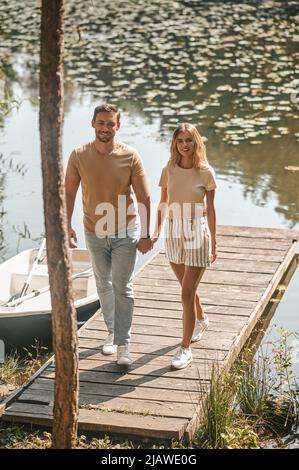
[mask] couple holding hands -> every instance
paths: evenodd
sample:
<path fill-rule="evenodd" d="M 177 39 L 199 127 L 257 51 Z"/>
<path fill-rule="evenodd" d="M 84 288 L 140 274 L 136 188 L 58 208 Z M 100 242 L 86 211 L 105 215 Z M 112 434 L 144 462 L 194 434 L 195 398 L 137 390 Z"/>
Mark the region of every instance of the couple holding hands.
<path fill-rule="evenodd" d="M 183 336 L 182 341 L 171 362 L 171 368 L 182 369 L 192 361 L 191 342 L 198 341 L 209 324 L 209 319 L 203 311 L 197 292 L 197 288 L 205 270 L 216 258 L 216 221 L 214 199 L 216 184 L 214 170 L 208 163 L 205 146 L 202 138 L 195 127 L 188 123 L 180 124 L 173 133 L 169 160 L 160 177 L 161 197 L 157 211 L 155 233 L 150 237 L 150 195 L 142 160 L 135 149 L 115 140 L 115 135 L 120 126 L 120 113 L 116 105 L 104 104 L 95 108 L 91 124 L 95 131 L 95 139 L 73 151 L 68 162 L 65 181 L 69 241 L 70 247 L 74 247 L 73 241 L 77 241 L 71 222 L 75 200 L 81 182 L 86 245 L 90 254 L 102 311 L 108 334 L 102 349 L 103 354 L 117 354 L 117 364 L 129 366 L 132 362 L 129 346 L 134 305 L 133 274 L 138 250 L 143 254 L 150 250 L 159 237 L 165 221 L 165 246 L 166 256 L 180 285 L 183 310 Z M 138 202 L 137 207 L 133 200 L 133 191 Z M 139 213 L 140 227 L 138 221 L 137 212 Z"/>

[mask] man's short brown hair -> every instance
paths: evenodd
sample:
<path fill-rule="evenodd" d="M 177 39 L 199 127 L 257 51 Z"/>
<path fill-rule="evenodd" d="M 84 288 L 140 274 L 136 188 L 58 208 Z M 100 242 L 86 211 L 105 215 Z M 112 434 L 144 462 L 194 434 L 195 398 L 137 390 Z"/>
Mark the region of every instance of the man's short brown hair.
<path fill-rule="evenodd" d="M 94 109 L 93 120 L 94 122 L 97 114 L 101 112 L 113 112 L 117 114 L 117 121 L 119 124 L 120 120 L 120 112 L 117 106 L 112 104 L 111 104 L 106 103 L 99 105 Z"/>

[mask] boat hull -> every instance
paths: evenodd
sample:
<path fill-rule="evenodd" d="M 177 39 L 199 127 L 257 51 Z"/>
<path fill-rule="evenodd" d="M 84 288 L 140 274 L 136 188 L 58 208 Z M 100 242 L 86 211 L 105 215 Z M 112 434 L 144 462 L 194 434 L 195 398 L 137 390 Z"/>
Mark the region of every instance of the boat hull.
<path fill-rule="evenodd" d="M 52 336 L 51 313 L 45 312 L 46 313 L 41 313 L 23 316 L 0 318 L 0 341 L 3 341 L 4 345 L 5 354 L 9 354 L 16 350 L 19 355 L 26 354 L 25 348 L 29 349 L 38 342 L 38 344 L 48 348 L 50 352 L 52 349 Z M 77 314 L 78 328 L 93 315 L 99 309 L 99 301 L 97 300 L 93 302 L 77 308 Z"/>

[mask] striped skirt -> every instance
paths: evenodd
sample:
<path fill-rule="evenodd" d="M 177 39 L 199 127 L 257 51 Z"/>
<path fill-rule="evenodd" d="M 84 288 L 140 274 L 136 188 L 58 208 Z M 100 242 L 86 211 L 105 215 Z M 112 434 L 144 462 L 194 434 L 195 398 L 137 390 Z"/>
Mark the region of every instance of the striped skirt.
<path fill-rule="evenodd" d="M 190 266 L 202 267 L 206 267 L 210 266 L 210 234 L 205 216 L 189 219 L 166 219 L 165 236 L 165 244 L 166 256 L 169 261 L 178 264 L 182 264 Z"/>

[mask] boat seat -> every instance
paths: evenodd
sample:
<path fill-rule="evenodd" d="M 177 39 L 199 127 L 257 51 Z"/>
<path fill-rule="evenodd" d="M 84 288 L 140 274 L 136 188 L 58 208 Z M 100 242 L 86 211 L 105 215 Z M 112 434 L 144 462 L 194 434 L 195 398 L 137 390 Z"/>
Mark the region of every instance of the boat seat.
<path fill-rule="evenodd" d="M 34 268 L 34 272 L 33 276 L 37 275 L 35 274 L 41 275 L 48 276 L 48 266 L 45 264 L 40 264 L 42 265 L 37 265 L 35 269 Z"/>
<path fill-rule="evenodd" d="M 28 275 L 27 274 L 19 273 L 12 273 L 11 275 L 10 290 L 11 295 L 21 291 L 22 288 L 28 277 Z M 31 292 L 32 290 L 36 290 L 48 285 L 49 282 L 47 274 L 34 274 L 32 277 L 27 293 Z"/>
<path fill-rule="evenodd" d="M 47 268 L 47 266 L 41 266 L 43 265 L 37 267 L 37 269 L 32 277 L 27 293 L 29 293 L 34 290 L 38 290 L 45 286 L 49 285 L 48 272 L 44 269 L 38 269 L 41 268 Z M 86 297 L 92 295 L 96 292 L 96 286 L 94 276 L 86 278 L 78 278 L 73 281 L 73 285 L 75 292 L 76 290 L 80 291 L 84 289 Z M 10 290 L 9 288 L 10 295 L 20 292 L 22 288 L 28 277 L 28 275 L 23 273 L 12 273 L 10 283 Z"/>

